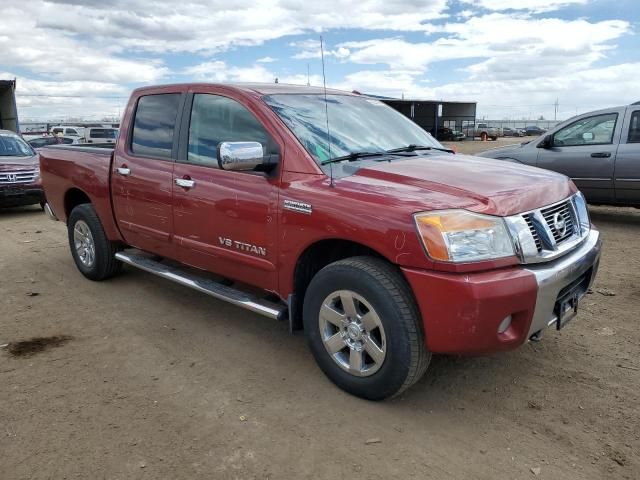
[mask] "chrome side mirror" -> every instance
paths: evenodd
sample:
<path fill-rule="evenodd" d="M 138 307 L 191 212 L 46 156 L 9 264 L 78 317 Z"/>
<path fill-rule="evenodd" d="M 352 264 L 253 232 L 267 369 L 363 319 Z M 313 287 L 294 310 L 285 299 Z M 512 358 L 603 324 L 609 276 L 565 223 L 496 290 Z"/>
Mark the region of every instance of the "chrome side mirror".
<path fill-rule="evenodd" d="M 249 171 L 253 170 L 258 166 L 263 164 L 264 160 L 263 146 L 258 142 L 221 142 L 218 146 L 218 161 L 220 169 L 236 171 Z"/>

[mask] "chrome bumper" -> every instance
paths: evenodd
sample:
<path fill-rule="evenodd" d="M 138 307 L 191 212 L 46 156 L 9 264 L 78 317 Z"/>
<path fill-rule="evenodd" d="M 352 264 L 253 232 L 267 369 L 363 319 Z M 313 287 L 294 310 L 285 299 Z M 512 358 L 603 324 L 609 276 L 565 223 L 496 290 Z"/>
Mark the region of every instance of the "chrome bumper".
<path fill-rule="evenodd" d="M 538 285 L 538 289 L 535 309 L 529 333 L 529 337 L 556 323 L 558 319 L 554 311 L 555 304 L 562 289 L 577 280 L 591 269 L 587 290 L 582 294 L 583 296 L 594 281 L 599 264 L 602 242 L 598 231 L 592 229 L 583 243 L 572 252 L 555 261 L 545 264 L 533 265 L 526 269 L 534 274 Z"/>

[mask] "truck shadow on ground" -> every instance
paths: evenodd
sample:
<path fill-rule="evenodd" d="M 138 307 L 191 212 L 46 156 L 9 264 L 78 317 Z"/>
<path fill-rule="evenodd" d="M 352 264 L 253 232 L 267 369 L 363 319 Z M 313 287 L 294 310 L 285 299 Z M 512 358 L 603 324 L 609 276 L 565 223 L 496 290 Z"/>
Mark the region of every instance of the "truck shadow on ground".
<path fill-rule="evenodd" d="M 32 206 L 10 207 L 6 207 L 0 208 L 0 220 L 14 219 L 21 216 L 35 216 L 39 214 L 43 215 L 44 213 L 39 205 L 30 205 Z"/>

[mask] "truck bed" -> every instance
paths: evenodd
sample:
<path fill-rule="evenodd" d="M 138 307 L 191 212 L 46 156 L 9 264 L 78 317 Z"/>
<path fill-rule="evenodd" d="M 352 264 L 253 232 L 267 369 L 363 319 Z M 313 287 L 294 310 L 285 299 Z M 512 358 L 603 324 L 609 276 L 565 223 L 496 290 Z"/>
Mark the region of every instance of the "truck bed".
<path fill-rule="evenodd" d="M 88 196 L 90 202 L 94 205 L 106 231 L 110 238 L 121 238 L 115 223 L 110 198 L 110 185 L 111 165 L 114 149 L 114 144 L 93 144 L 92 146 L 74 145 L 57 145 L 43 148 L 39 151 L 40 155 L 40 165 L 42 181 L 46 187 L 47 201 L 56 217 L 65 223 L 69 213 L 67 206 L 70 195 L 79 194 Z"/>

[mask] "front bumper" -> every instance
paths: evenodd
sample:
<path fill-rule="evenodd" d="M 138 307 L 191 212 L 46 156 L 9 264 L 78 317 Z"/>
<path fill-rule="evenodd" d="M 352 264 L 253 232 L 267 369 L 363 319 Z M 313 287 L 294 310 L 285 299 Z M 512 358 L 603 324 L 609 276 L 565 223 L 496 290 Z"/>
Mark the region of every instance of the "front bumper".
<path fill-rule="evenodd" d="M 526 269 L 535 276 L 538 287 L 536 301 L 536 307 L 529 330 L 529 337 L 556 323 L 558 319 L 554 311 L 556 301 L 565 288 L 582 279 L 584 284 L 580 291 L 580 298 L 584 297 L 594 280 L 599 264 L 602 243 L 598 230 L 591 230 L 585 241 L 575 250 L 566 256 L 562 257 L 550 265 L 542 264 L 530 267 Z"/>
<path fill-rule="evenodd" d="M 413 290 L 423 319 L 427 348 L 434 353 L 461 354 L 485 354 L 513 349 L 524 343 L 532 336 L 558 320 L 553 310 L 558 298 L 565 289 L 579 284 L 583 286 L 582 296 L 594 280 L 598 267 L 601 249 L 601 239 L 598 231 L 592 229 L 583 243 L 573 251 L 554 261 L 533 266 L 521 266 L 476 273 L 455 274 L 404 268 L 402 270 Z M 507 329 L 499 333 L 499 328 L 510 315 L 511 321 Z"/>
<path fill-rule="evenodd" d="M 0 207 L 7 207 L 29 205 L 41 203 L 45 200 L 45 196 L 42 186 L 38 184 L 11 184 L 9 185 L 2 185 L 0 188 Z"/>

